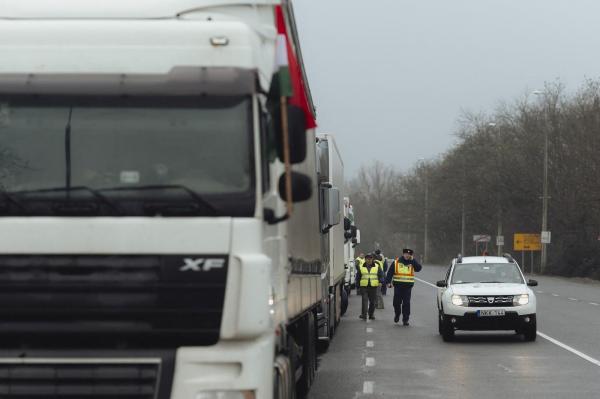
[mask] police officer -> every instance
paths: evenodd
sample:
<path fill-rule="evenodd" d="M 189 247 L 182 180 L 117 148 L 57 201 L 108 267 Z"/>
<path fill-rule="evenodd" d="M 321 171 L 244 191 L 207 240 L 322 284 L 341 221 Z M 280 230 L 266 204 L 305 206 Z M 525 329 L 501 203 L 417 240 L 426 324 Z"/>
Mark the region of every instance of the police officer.
<path fill-rule="evenodd" d="M 422 266 L 413 257 L 414 250 L 407 248 L 403 250 L 403 257 L 396 258 L 393 264 L 389 267 L 386 278 L 386 282 L 389 288 L 394 287 L 394 293 L 393 304 L 395 312 L 394 322 L 398 323 L 401 314 L 402 316 L 403 325 L 409 326 L 411 292 L 414 284 L 414 272 L 421 272 Z"/>
<path fill-rule="evenodd" d="M 374 255 L 370 253 L 365 256 L 365 262 L 357 267 L 356 283 L 360 290 L 362 297 L 362 306 L 360 318 L 366 320 L 368 310 L 369 319 L 375 319 L 374 313 L 377 299 L 377 294 L 380 284 L 384 279 L 384 275 L 382 270 L 379 265 L 374 262 Z"/>

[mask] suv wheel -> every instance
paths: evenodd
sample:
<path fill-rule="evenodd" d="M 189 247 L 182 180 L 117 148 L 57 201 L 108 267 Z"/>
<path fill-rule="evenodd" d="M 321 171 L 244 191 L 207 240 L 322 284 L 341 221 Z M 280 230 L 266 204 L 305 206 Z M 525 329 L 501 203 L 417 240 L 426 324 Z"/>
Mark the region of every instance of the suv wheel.
<path fill-rule="evenodd" d="M 535 316 L 532 316 L 530 324 L 526 327 L 521 330 L 524 336 L 525 341 L 531 342 L 536 340 L 537 335 L 537 331 L 536 320 Z"/>
<path fill-rule="evenodd" d="M 441 314 L 439 320 L 439 331 L 442 336 L 442 337 L 445 342 L 449 342 L 453 340 L 455 333 L 454 327 L 450 324 L 449 320 L 442 315 L 444 314 Z"/>

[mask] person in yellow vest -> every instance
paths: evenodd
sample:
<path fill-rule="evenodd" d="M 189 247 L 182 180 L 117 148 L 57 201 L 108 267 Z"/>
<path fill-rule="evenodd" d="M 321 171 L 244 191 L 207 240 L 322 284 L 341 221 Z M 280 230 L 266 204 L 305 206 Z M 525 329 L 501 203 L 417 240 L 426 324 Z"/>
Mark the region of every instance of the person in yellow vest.
<path fill-rule="evenodd" d="M 367 314 L 368 313 L 369 319 L 375 319 L 374 313 L 377 299 L 377 293 L 380 286 L 384 279 L 383 271 L 378 264 L 374 263 L 374 255 L 370 253 L 365 256 L 365 262 L 362 264 L 357 266 L 356 283 L 360 290 L 362 297 L 362 309 L 360 318 L 366 320 Z"/>
<path fill-rule="evenodd" d="M 401 314 L 402 316 L 403 325 L 407 326 L 409 325 L 411 293 L 414 283 L 414 272 L 421 272 L 422 266 L 413 257 L 414 250 L 405 248 L 402 257 L 396 259 L 389 267 L 386 278 L 386 282 L 389 288 L 394 287 L 394 291 L 393 304 L 395 313 L 394 322 L 398 323 Z"/>
<path fill-rule="evenodd" d="M 362 265 L 365 261 L 365 254 L 361 252 L 357 258 L 355 260 L 355 267 L 357 268 Z"/>

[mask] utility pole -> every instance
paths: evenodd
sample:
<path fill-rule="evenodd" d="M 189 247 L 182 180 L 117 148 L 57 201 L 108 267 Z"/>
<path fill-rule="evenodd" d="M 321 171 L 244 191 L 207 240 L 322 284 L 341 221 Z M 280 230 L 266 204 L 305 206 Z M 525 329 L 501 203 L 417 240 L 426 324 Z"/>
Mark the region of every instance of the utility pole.
<path fill-rule="evenodd" d="M 544 150 L 543 173 L 543 192 L 542 201 L 543 201 L 541 234 L 542 238 L 541 259 L 540 273 L 544 273 L 547 262 L 547 242 L 544 236 L 548 234 L 547 226 L 548 208 L 548 138 L 548 134 L 549 134 L 547 126 L 544 126 Z M 544 95 L 545 92 L 536 90 L 532 93 L 537 96 Z"/>
<path fill-rule="evenodd" d="M 502 255 L 503 244 L 502 227 L 502 218 L 501 183 L 501 163 L 498 155 L 497 154 L 496 159 L 497 190 L 496 200 L 497 204 L 497 234 L 496 239 L 497 251 L 497 255 L 500 256 Z M 489 122 L 488 127 L 492 129 L 493 132 L 498 133 L 495 131 L 497 124 L 494 122 Z"/>
<path fill-rule="evenodd" d="M 426 168 L 425 170 L 425 202 L 424 235 L 424 246 L 423 263 L 427 263 L 428 239 L 428 190 L 428 173 Z"/>
<path fill-rule="evenodd" d="M 547 233 L 547 228 L 548 204 L 548 130 L 546 127 L 544 137 L 545 137 L 544 144 L 543 188 L 543 200 L 542 223 L 542 235 Z M 541 258 L 541 273 L 545 272 L 547 261 L 547 244 L 542 239 Z"/>
<path fill-rule="evenodd" d="M 424 239 L 423 254 L 423 263 L 426 263 L 428 259 L 427 255 L 428 249 L 428 218 L 429 214 L 428 205 L 429 190 L 428 185 L 428 171 L 427 166 L 424 158 L 419 158 L 419 163 L 424 171 L 425 196 L 424 201 L 424 236 L 423 241 Z"/>
<path fill-rule="evenodd" d="M 465 208 L 465 202 L 464 193 L 462 196 L 462 202 L 461 223 L 461 255 L 465 256 L 465 229 L 466 225 Z"/>

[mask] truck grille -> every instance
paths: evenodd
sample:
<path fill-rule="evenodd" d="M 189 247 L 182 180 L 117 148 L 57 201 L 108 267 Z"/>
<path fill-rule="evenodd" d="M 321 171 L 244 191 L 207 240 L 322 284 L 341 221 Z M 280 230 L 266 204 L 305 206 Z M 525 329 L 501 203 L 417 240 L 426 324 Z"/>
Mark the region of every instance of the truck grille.
<path fill-rule="evenodd" d="M 35 364 L 0 364 L 0 397 L 4 399 L 56 399 L 153 399 L 157 398 L 160 367 L 158 362 L 144 364 L 121 364 L 117 363 L 95 364 Z"/>
<path fill-rule="evenodd" d="M 512 295 L 508 296 L 468 296 L 469 307 L 500 307 L 513 306 L 513 298 L 515 298 Z"/>
<path fill-rule="evenodd" d="M 222 255 L 140 256 L 70 256 L 53 255 L 31 256 L 5 256 L 0 256 L 0 347 L 36 346 L 51 347 L 60 346 L 101 347 L 170 347 L 186 345 L 211 345 L 218 341 L 224 299 L 227 270 L 227 257 Z"/>

